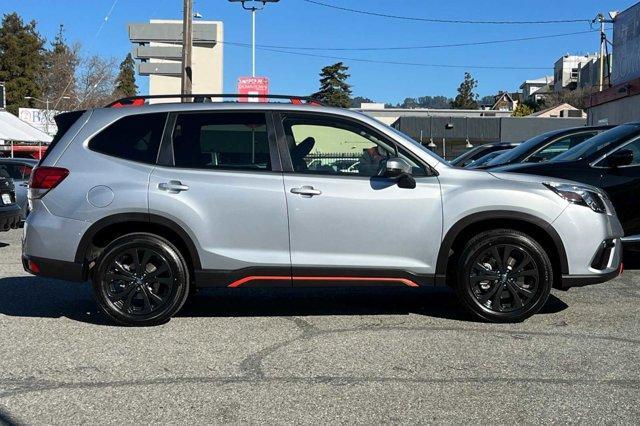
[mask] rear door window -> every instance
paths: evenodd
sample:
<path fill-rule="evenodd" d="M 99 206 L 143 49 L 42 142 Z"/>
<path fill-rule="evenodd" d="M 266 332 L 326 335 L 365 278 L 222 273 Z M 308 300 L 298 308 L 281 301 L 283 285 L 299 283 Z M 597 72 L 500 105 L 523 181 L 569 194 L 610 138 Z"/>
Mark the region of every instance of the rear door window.
<path fill-rule="evenodd" d="M 181 168 L 268 171 L 272 170 L 268 136 L 265 115 L 261 113 L 188 113 L 178 115 L 172 137 L 174 154 L 174 165 Z"/>
<path fill-rule="evenodd" d="M 94 151 L 111 156 L 148 164 L 155 164 L 165 124 L 167 113 L 152 113 L 127 116 L 117 121 L 92 138 L 89 144 L 89 148 Z"/>

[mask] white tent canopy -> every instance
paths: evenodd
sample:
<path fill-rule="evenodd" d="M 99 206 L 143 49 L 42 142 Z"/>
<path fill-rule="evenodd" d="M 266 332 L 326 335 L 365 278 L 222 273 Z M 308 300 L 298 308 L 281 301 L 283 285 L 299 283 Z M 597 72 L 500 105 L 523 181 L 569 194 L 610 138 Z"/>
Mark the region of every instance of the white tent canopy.
<path fill-rule="evenodd" d="M 46 143 L 51 142 L 52 137 L 21 120 L 14 115 L 4 110 L 0 110 L 0 140 L 23 142 Z"/>

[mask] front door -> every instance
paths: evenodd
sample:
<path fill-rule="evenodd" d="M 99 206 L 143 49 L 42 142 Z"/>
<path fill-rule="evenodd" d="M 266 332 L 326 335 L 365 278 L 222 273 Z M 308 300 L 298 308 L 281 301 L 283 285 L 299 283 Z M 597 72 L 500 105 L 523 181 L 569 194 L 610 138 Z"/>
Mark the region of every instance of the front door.
<path fill-rule="evenodd" d="M 292 267 L 294 286 L 321 285 L 397 285 L 414 286 L 430 283 L 435 271 L 435 262 L 440 245 L 442 228 L 442 217 L 440 187 L 437 177 L 429 174 L 426 167 L 400 150 L 395 143 L 367 126 L 348 120 L 323 116 L 286 114 L 282 120 L 293 172 L 284 174 L 284 185 L 288 204 Z M 391 179 L 377 177 L 381 160 L 391 156 L 401 156 L 414 165 L 413 174 L 417 182 L 416 189 L 402 189 Z"/>
<path fill-rule="evenodd" d="M 170 144 L 173 153 L 169 157 L 172 164 L 157 167 L 152 173 L 149 184 L 149 208 L 151 214 L 166 217 L 183 227 L 197 246 L 202 268 L 195 273 L 199 286 L 253 286 L 258 285 L 291 286 L 287 210 L 275 139 L 267 125 L 267 114 L 255 112 L 230 113 L 226 112 L 185 112 L 171 117 L 174 122 L 162 145 Z"/>
<path fill-rule="evenodd" d="M 615 168 L 606 167 L 606 159 L 602 160 L 596 167 L 604 167 L 598 170 L 602 171 L 602 182 L 599 186 L 606 191 L 615 207 L 617 215 L 625 231 L 625 237 L 636 244 L 640 243 L 640 216 L 638 213 L 640 207 L 640 138 L 623 145 L 608 155 L 613 154 L 619 150 L 630 150 L 633 154 L 633 159 L 631 164 Z"/>

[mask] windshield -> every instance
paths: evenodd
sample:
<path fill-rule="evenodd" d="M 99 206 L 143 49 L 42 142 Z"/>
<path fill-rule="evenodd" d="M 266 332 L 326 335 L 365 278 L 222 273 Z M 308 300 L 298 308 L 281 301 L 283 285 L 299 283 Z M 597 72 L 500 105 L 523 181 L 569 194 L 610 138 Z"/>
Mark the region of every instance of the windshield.
<path fill-rule="evenodd" d="M 625 139 L 639 130 L 640 126 L 628 124 L 626 125 L 621 125 L 593 137 L 581 144 L 552 159 L 551 161 L 576 161 L 590 156 L 600 151 L 618 140 Z"/>
<path fill-rule="evenodd" d="M 490 166 L 506 164 L 517 160 L 523 156 L 526 156 L 529 152 L 547 139 L 561 132 L 562 131 L 555 131 L 547 132 L 529 139 L 512 149 L 488 162 L 486 166 Z"/>
<path fill-rule="evenodd" d="M 427 153 L 439 161 L 447 164 L 447 161 L 434 152 L 430 150 L 420 143 L 409 136 L 403 132 L 391 126 L 387 126 L 387 128 L 394 132 L 397 135 L 401 137 L 405 140 L 409 142 L 413 145 L 419 147 L 423 151 Z"/>

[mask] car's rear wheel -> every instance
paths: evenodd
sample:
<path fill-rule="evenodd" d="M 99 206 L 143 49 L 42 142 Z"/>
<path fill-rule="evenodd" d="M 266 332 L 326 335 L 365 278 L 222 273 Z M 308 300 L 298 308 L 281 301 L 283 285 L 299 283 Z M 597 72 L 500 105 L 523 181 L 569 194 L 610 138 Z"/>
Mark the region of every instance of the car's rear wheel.
<path fill-rule="evenodd" d="M 183 306 L 189 294 L 189 272 L 186 262 L 178 249 L 165 239 L 155 235 L 143 233 L 135 233 L 120 237 L 107 246 L 98 260 L 92 276 L 92 282 L 96 298 L 101 309 L 112 319 L 120 324 L 142 326 L 159 324 L 167 321 Z"/>
<path fill-rule="evenodd" d="M 521 321 L 538 312 L 545 304 L 549 296 L 553 279 L 552 265 L 547 254 L 538 242 L 529 236 L 518 231 L 506 229 L 499 229 L 481 233 L 470 240 L 465 246 L 459 259 L 455 288 L 460 300 L 467 309 L 480 318 L 494 322 L 516 322 Z"/>

